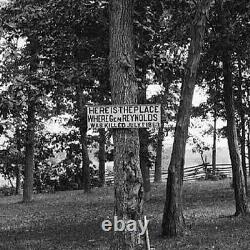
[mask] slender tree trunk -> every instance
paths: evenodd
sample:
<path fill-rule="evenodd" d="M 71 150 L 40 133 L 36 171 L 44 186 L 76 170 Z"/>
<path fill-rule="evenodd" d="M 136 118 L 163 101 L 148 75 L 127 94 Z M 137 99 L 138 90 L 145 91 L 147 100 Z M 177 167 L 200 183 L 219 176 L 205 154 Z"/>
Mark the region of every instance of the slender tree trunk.
<path fill-rule="evenodd" d="M 243 96 L 242 89 L 242 70 L 241 61 L 239 57 L 238 62 L 239 77 L 238 86 L 238 100 L 239 106 L 240 124 L 240 132 L 241 130 L 240 137 L 241 151 L 242 167 L 244 176 L 244 180 L 246 192 L 247 195 L 247 175 L 246 156 L 246 143 L 245 145 L 246 137 L 245 127 L 246 123 L 245 118 L 245 113 L 243 105 L 244 105 L 242 100 Z"/>
<path fill-rule="evenodd" d="M 169 107 L 168 106 L 168 97 L 170 89 L 170 86 L 173 80 L 173 76 L 171 71 L 167 70 L 162 72 L 162 77 L 161 75 L 163 85 L 165 89 L 164 95 L 162 99 L 161 113 L 162 115 L 161 123 L 161 127 L 159 127 L 157 138 L 157 145 L 156 154 L 155 169 L 154 182 L 158 183 L 162 182 L 162 158 L 163 150 L 164 132 L 164 122 L 166 122 L 165 114 L 165 110 L 166 106 L 169 110 L 171 108 Z"/>
<path fill-rule="evenodd" d="M 148 146 L 149 142 L 148 141 L 149 135 L 147 130 L 145 129 L 139 129 L 139 133 L 140 149 L 140 166 L 142 174 L 143 179 L 144 197 L 144 201 L 149 201 L 150 199 L 151 184 L 150 183 L 150 164 L 149 157 Z"/>
<path fill-rule="evenodd" d="M 217 174 L 216 173 L 216 150 L 217 134 L 217 108 L 218 107 L 214 106 L 214 114 L 213 112 L 214 118 L 213 116 L 214 120 L 213 135 L 213 139 L 212 156 L 212 167 L 213 175 Z"/>
<path fill-rule="evenodd" d="M 249 172 L 248 173 L 250 177 L 250 122 L 248 119 L 248 138 L 247 142 L 248 152 L 248 164 Z"/>
<path fill-rule="evenodd" d="M 149 133 L 146 128 L 142 128 L 140 129 L 139 130 L 140 152 L 140 167 L 142 174 L 143 179 L 144 197 L 144 201 L 149 201 L 150 199 L 151 184 L 150 183 L 150 163 L 148 147 L 149 145 Z M 142 81 L 139 92 L 138 98 L 138 102 L 141 104 L 146 104 L 146 88 L 145 84 L 146 78 L 146 72 L 144 73 L 145 77 L 144 81 Z"/>
<path fill-rule="evenodd" d="M 248 133 L 248 138 L 247 142 L 248 141 L 247 145 L 248 149 L 248 163 L 249 173 L 248 173 L 250 177 L 250 84 L 248 81 L 247 90 L 247 102 L 248 106 L 247 117 Z"/>
<path fill-rule="evenodd" d="M 25 153 L 25 158 L 24 177 L 23 198 L 23 202 L 29 202 L 32 200 L 33 190 L 33 180 L 34 164 L 35 130 L 35 125 L 36 121 L 35 116 L 36 98 L 35 94 L 33 90 L 29 88 L 28 90 L 27 113 L 27 126 L 26 130 Z M 37 80 L 35 75 L 37 71 L 39 62 L 38 55 L 38 49 L 39 45 L 37 39 L 33 37 L 29 37 L 29 46 L 31 58 L 30 59 L 30 84 L 35 86 Z"/>
<path fill-rule="evenodd" d="M 90 164 L 88 152 L 87 141 L 87 134 L 86 136 L 87 130 L 87 114 L 86 103 L 85 99 L 81 85 L 81 83 L 77 83 L 76 92 L 77 90 L 77 101 L 79 120 L 80 140 L 81 145 L 82 161 L 82 185 L 85 192 L 90 192 L 91 187 L 90 176 Z"/>
<path fill-rule="evenodd" d="M 18 195 L 21 193 L 21 164 L 16 164 L 16 181 L 15 194 Z"/>
<path fill-rule="evenodd" d="M 213 175 L 217 174 L 216 173 L 216 166 L 217 148 L 217 127 L 218 105 L 218 100 L 219 84 L 219 80 L 217 74 L 215 74 L 215 88 L 214 103 L 215 101 L 213 108 L 214 127 L 213 130 L 213 139 L 212 156 L 212 167 Z"/>
<path fill-rule="evenodd" d="M 196 14 L 191 26 L 191 40 L 189 50 L 189 52 L 184 80 L 182 85 L 180 105 L 178 110 L 173 147 L 170 164 L 168 170 L 168 174 L 166 196 L 162 225 L 162 236 L 174 237 L 183 233 L 185 226 L 183 211 L 182 191 L 183 181 L 184 165 L 186 141 L 188 136 L 188 129 L 190 121 L 190 115 L 197 71 L 199 64 L 205 29 L 207 16 L 210 6 L 210 0 L 202 0 L 197 3 Z"/>
<path fill-rule="evenodd" d="M 247 205 L 246 194 L 246 189 L 244 183 L 244 176 L 241 162 L 240 153 L 238 142 L 238 138 L 236 125 L 235 114 L 235 110 L 233 96 L 232 76 L 231 63 L 231 59 L 228 50 L 225 50 L 223 54 L 223 64 L 224 86 L 224 96 L 226 112 L 227 124 L 227 135 L 230 154 L 231 161 L 232 165 L 233 181 L 234 195 L 235 193 L 236 210 L 235 215 L 243 214 L 244 215 L 246 214 L 248 209 Z"/>
<path fill-rule="evenodd" d="M 163 126 L 159 127 L 157 138 L 157 144 L 156 155 L 155 168 L 154 181 L 155 183 L 159 183 L 162 182 L 162 153 L 163 147 L 164 131 L 164 129 Z"/>
<path fill-rule="evenodd" d="M 106 138 L 105 133 L 105 129 L 99 129 L 99 137 L 100 135 L 99 142 L 99 152 L 98 156 L 99 160 L 99 172 L 100 186 L 104 186 L 105 182 L 105 157 L 106 159 L 105 152 L 105 144 Z"/>
<path fill-rule="evenodd" d="M 34 163 L 34 159 L 35 129 L 35 105 L 33 101 L 32 102 L 31 97 L 29 97 L 29 100 L 27 114 L 27 127 L 26 131 L 25 152 L 25 158 L 24 179 L 23 200 L 24 203 L 29 202 L 32 200 L 33 190 L 33 179 Z"/>
<path fill-rule="evenodd" d="M 110 53 L 109 57 L 111 90 L 113 104 L 136 104 L 138 87 L 136 82 L 135 73 L 134 53 L 133 42 L 133 0 L 110 0 Z M 143 182 L 140 167 L 139 153 L 140 149 L 138 129 L 115 129 L 113 132 L 115 152 L 114 159 L 114 178 L 115 200 L 115 215 L 126 223 L 131 219 L 136 220 L 142 219 L 143 187 Z M 131 231 L 126 230 L 114 232 L 114 239 L 110 249 L 121 250 L 129 250 L 138 249 L 144 239 L 140 239 L 139 230 Z"/>
<path fill-rule="evenodd" d="M 16 169 L 15 173 L 16 177 L 16 183 L 15 194 L 17 195 L 21 193 L 21 168 L 22 164 L 19 162 L 16 165 Z M 17 125 L 16 130 L 16 136 L 17 142 L 16 140 L 17 145 L 17 149 L 19 157 L 19 161 L 21 161 L 22 161 L 21 156 L 21 136 L 19 127 Z"/>

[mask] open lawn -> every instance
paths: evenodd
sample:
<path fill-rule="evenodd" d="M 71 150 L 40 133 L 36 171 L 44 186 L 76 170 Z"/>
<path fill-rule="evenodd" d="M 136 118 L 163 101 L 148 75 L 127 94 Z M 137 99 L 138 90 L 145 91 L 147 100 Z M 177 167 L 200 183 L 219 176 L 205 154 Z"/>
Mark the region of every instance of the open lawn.
<path fill-rule="evenodd" d="M 27 205 L 20 203 L 21 197 L 16 196 L 10 197 L 1 197 L 0 202 L 0 249 L 22 250 L 31 249 L 56 249 L 65 250 L 71 249 L 75 250 L 80 249 L 108 249 L 108 245 L 112 237 L 112 232 L 102 232 L 100 225 L 103 220 L 112 217 L 113 209 L 113 191 L 112 187 L 106 187 L 102 189 L 94 189 L 91 194 L 86 194 L 82 191 L 74 191 L 60 192 L 53 194 L 43 194 L 35 195 L 32 203 Z M 189 183 L 184 183 L 184 204 L 187 230 L 183 238 L 179 238 L 174 240 L 164 239 L 160 238 L 160 230 L 163 208 L 165 197 L 165 184 L 156 185 L 152 184 L 152 197 L 151 201 L 145 204 L 145 213 L 150 220 L 149 229 L 151 244 L 155 249 L 244 249 L 250 249 L 250 216 L 243 218 L 230 217 L 234 212 L 234 206 L 233 191 L 230 187 L 230 179 L 216 182 L 208 181 L 200 181 Z"/>

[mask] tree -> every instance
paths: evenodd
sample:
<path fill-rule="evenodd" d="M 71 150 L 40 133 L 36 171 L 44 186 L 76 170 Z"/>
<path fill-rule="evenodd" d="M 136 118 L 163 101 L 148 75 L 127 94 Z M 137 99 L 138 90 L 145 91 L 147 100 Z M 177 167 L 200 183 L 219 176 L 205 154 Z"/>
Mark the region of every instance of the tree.
<path fill-rule="evenodd" d="M 244 104 L 243 83 L 242 70 L 242 66 L 241 59 L 242 58 L 238 57 L 238 91 L 237 89 L 238 98 L 237 102 L 238 102 L 238 111 L 240 119 L 240 143 L 242 167 L 243 172 L 244 176 L 244 181 L 246 192 L 247 195 L 247 175 L 246 156 L 246 129 L 245 110 L 246 108 Z"/>
<path fill-rule="evenodd" d="M 87 116 L 86 101 L 84 97 L 83 90 L 83 89 L 80 82 L 78 82 L 76 86 L 77 103 L 78 109 L 78 114 L 79 118 L 78 125 L 80 132 L 81 153 L 82 155 L 82 181 L 83 187 L 85 192 L 89 192 L 91 187 L 90 184 L 90 169 L 89 164 L 90 164 L 88 152 L 86 134 L 87 136 Z"/>
<path fill-rule="evenodd" d="M 162 181 L 162 152 L 163 144 L 164 134 L 163 127 L 161 126 L 158 131 L 157 136 L 157 143 L 156 154 L 155 167 L 154 182 L 159 183 Z"/>
<path fill-rule="evenodd" d="M 133 42 L 133 0 L 110 0 L 110 54 L 109 58 L 112 104 L 133 104 L 137 103 L 137 85 L 135 75 L 134 49 Z M 139 150 L 139 137 L 137 129 L 116 129 L 113 133 L 115 150 L 114 169 L 115 208 L 115 215 L 126 223 L 130 219 L 136 220 L 141 219 L 142 211 L 143 185 L 140 167 Z M 130 231 L 114 232 L 114 240 L 111 247 L 113 249 L 136 249 L 140 244 L 140 239 L 139 230 L 128 232 Z"/>
<path fill-rule="evenodd" d="M 230 154 L 231 161 L 232 165 L 233 179 L 233 185 L 235 194 L 236 210 L 235 215 L 246 214 L 248 210 L 246 198 L 246 189 L 244 183 L 244 176 L 242 167 L 241 162 L 237 131 L 235 118 L 234 113 L 235 115 L 235 110 L 233 98 L 232 76 L 231 65 L 231 61 L 230 56 L 226 51 L 223 57 L 223 60 L 224 88 L 224 95 L 225 103 L 227 118 L 227 135 Z"/>
<path fill-rule="evenodd" d="M 151 188 L 150 179 L 150 158 L 148 149 L 149 143 L 149 133 L 147 129 L 142 127 L 139 131 L 140 153 L 139 151 L 140 163 L 140 167 L 142 174 L 143 179 L 144 197 L 144 201 L 146 201 L 150 200 L 150 192 Z M 141 88 L 139 92 L 138 101 L 141 105 L 146 103 L 146 88 L 145 83 L 146 81 L 145 78 L 141 84 Z"/>
<path fill-rule="evenodd" d="M 207 0 L 197 1 L 197 5 L 195 15 L 190 28 L 191 34 L 191 39 L 186 67 L 185 75 L 182 86 L 180 104 L 177 117 L 173 147 L 170 164 L 168 170 L 168 174 L 166 194 L 166 199 L 164 209 L 162 225 L 162 235 L 170 237 L 181 235 L 185 227 L 185 223 L 183 213 L 182 190 L 183 180 L 184 164 L 186 140 L 187 140 L 193 94 L 196 80 L 197 69 L 198 69 L 201 53 L 205 30 L 207 16 L 210 7 L 211 1 Z"/>
<path fill-rule="evenodd" d="M 228 5 L 222 1 L 217 1 L 216 4 L 218 8 L 218 15 L 220 24 L 219 28 L 220 34 L 220 43 L 221 53 L 220 55 L 223 67 L 223 75 L 224 81 L 223 88 L 225 107 L 226 111 L 227 129 L 227 136 L 230 155 L 232 165 L 233 183 L 234 193 L 235 197 L 236 209 L 235 215 L 245 215 L 248 211 L 246 196 L 246 188 L 244 184 L 244 175 L 241 162 L 240 151 L 238 143 L 238 138 L 236 122 L 235 114 L 234 93 L 233 88 L 232 65 L 232 55 L 233 47 L 230 41 L 230 26 L 231 16 L 229 11 L 230 5 Z"/>
<path fill-rule="evenodd" d="M 99 149 L 98 153 L 99 165 L 99 174 L 100 184 L 102 187 L 105 183 L 105 167 L 106 155 L 105 148 L 106 136 L 105 129 L 99 129 Z"/>
<path fill-rule="evenodd" d="M 33 180 L 34 162 L 35 140 L 35 134 L 36 120 L 35 116 L 36 112 L 36 100 L 37 96 L 31 87 L 28 89 L 27 100 L 27 127 L 26 131 L 25 150 L 25 158 L 24 179 L 23 202 L 29 202 L 32 200 L 33 188 Z M 29 40 L 30 62 L 29 64 L 30 76 L 30 86 L 34 86 L 38 83 L 36 83 L 37 80 L 36 75 L 38 67 L 38 50 L 39 44 L 36 37 L 30 37 Z"/>
<path fill-rule="evenodd" d="M 21 188 L 21 169 L 22 164 L 21 155 L 21 134 L 20 129 L 17 124 L 15 133 L 16 141 L 16 146 L 18 155 L 19 153 L 18 162 L 16 164 L 16 188 L 15 193 L 16 195 L 20 194 Z"/>

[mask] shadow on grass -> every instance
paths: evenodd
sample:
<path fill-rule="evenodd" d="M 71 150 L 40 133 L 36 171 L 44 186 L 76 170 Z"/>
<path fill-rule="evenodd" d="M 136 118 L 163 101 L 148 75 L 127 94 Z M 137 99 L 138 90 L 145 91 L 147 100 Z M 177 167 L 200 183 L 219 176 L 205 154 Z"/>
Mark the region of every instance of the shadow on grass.
<path fill-rule="evenodd" d="M 108 245 L 109 240 L 113 233 L 107 232 L 103 232 L 101 229 L 101 223 L 103 219 L 99 218 L 98 220 L 88 221 L 83 221 L 79 223 L 73 222 L 72 224 L 66 223 L 61 222 L 57 223 L 49 220 L 45 221 L 43 225 L 37 226 L 33 225 L 29 228 L 21 228 L 14 230 L 0 231 L 0 245 L 5 246 L 4 250 L 5 249 L 64 249 L 104 249 L 105 245 Z"/>

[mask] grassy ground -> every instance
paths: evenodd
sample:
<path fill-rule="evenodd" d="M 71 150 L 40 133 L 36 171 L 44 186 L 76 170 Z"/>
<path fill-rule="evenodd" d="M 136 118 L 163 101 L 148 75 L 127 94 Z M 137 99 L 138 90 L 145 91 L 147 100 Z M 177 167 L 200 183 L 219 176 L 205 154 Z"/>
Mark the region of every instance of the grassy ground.
<path fill-rule="evenodd" d="M 100 227 L 102 220 L 112 217 L 113 207 L 113 192 L 112 187 L 106 187 L 102 189 L 95 189 L 91 194 L 87 195 L 80 191 L 59 192 L 54 194 L 35 195 L 33 203 L 27 205 L 20 203 L 21 197 L 4 197 L 0 199 L 0 249 L 22 250 L 31 249 L 56 249 L 61 250 L 76 249 L 108 249 L 108 245 L 112 238 L 112 232 L 102 232 Z M 164 239 L 160 238 L 160 227 L 165 196 L 165 184 L 157 185 L 152 185 L 152 197 L 151 201 L 145 204 L 145 213 L 150 221 L 149 226 L 149 230 L 152 247 L 156 249 L 244 249 L 250 249 L 250 216 L 243 218 L 229 217 L 234 213 L 234 209 L 233 191 L 230 187 L 230 180 L 224 180 L 215 182 L 207 181 L 188 183 L 184 183 L 184 204 L 187 230 L 183 238 L 178 238 L 174 240 Z"/>

